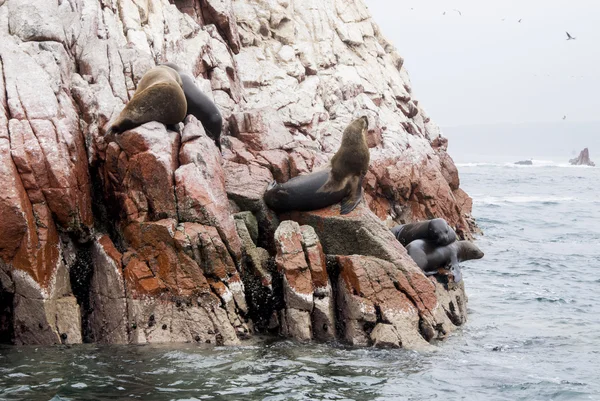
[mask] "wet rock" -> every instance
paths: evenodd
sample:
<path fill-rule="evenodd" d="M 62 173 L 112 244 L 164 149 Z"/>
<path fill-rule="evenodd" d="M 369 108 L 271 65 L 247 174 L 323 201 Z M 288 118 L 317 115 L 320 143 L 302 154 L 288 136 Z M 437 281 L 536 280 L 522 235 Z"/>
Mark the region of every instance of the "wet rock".
<path fill-rule="evenodd" d="M 370 336 L 374 346 L 381 348 L 397 348 L 401 346 L 401 341 L 398 334 L 395 329 L 393 325 L 389 324 L 382 323 L 378 323 L 371 332 Z"/>

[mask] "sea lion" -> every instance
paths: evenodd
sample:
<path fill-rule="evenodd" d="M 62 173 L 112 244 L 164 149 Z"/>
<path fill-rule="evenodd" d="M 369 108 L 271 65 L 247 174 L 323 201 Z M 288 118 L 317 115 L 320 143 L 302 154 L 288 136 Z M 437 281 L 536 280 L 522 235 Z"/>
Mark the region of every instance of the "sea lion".
<path fill-rule="evenodd" d="M 340 147 L 332 159 L 328 167 L 310 174 L 295 177 L 282 184 L 271 182 L 264 195 L 264 201 L 272 209 L 278 212 L 298 210 L 303 211 L 320 209 L 336 203 L 341 202 L 340 215 L 350 213 L 362 199 L 362 183 L 369 166 L 370 157 L 366 139 L 368 124 L 368 118 L 364 116 L 351 122 L 344 131 Z"/>
<path fill-rule="evenodd" d="M 219 110 L 212 100 L 204 93 L 198 87 L 193 76 L 182 71 L 180 67 L 173 63 L 170 62 L 162 64 L 173 69 L 178 72 L 183 84 L 183 89 L 187 102 L 187 108 L 186 115 L 193 115 L 203 126 L 207 134 L 215 143 L 217 147 L 221 150 L 220 142 L 220 138 L 223 122 L 221 114 Z"/>
<path fill-rule="evenodd" d="M 444 219 L 440 218 L 418 222 L 394 226 L 391 230 L 400 243 L 404 246 L 406 246 L 414 240 L 421 239 L 433 241 L 436 245 L 441 246 L 448 245 L 456 240 L 456 233 L 448 224 Z"/>
<path fill-rule="evenodd" d="M 469 241 L 456 241 L 448 245 L 443 246 L 439 246 L 430 241 L 419 239 L 408 244 L 406 248 L 408 253 L 418 266 L 423 270 L 426 275 L 436 274 L 440 268 L 449 268 L 453 275 L 455 282 L 459 282 L 462 278 L 459 263 L 463 261 L 483 258 L 484 254 L 476 245 Z"/>
<path fill-rule="evenodd" d="M 108 130 L 106 134 L 120 133 L 151 121 L 157 121 L 167 125 L 179 124 L 186 116 L 187 104 L 182 81 L 177 71 L 167 66 L 158 66 L 147 71 L 139 82 L 134 95 Z"/>

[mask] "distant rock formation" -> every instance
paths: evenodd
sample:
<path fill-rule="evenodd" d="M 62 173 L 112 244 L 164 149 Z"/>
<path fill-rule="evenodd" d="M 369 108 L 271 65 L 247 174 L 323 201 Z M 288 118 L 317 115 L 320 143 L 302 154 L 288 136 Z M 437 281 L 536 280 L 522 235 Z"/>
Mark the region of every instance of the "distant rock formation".
<path fill-rule="evenodd" d="M 580 165 L 591 166 L 595 166 L 595 163 L 590 160 L 588 148 L 584 148 L 580 153 L 578 157 L 573 159 L 569 160 L 570 165 Z"/>
<path fill-rule="evenodd" d="M 515 162 L 514 164 L 519 165 L 533 165 L 533 163 L 531 159 L 530 160 L 526 160 L 520 161 Z"/>

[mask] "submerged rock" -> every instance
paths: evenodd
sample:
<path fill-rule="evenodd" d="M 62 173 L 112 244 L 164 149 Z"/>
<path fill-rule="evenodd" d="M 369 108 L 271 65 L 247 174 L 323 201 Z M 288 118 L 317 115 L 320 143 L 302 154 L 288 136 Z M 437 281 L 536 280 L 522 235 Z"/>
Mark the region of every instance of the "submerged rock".
<path fill-rule="evenodd" d="M 595 163 L 590 160 L 589 152 L 588 148 L 586 148 L 582 150 L 577 158 L 570 159 L 569 162 L 572 165 L 574 165 L 595 166 Z"/>
<path fill-rule="evenodd" d="M 91 1 L 49 2 L 0 1 L 0 32 L 0 181 L 4 189 L 0 201 L 0 339 L 18 344 L 187 342 L 235 345 L 259 329 L 300 339 L 343 340 L 353 344 L 414 347 L 443 336 L 466 319 L 464 292 L 424 277 L 385 227 L 394 224 L 443 216 L 462 237 L 469 238 L 477 229 L 470 215 L 472 200 L 460 187 L 458 171 L 447 151 L 447 142 L 415 97 L 401 57 L 380 32 L 362 0 L 303 3 L 236 1 L 183 1 L 113 2 Z M 368 116 L 372 164 L 365 180 L 365 203 L 349 216 L 339 217 L 339 205 L 312 213 L 278 216 L 262 202 L 263 190 L 274 178 L 281 182 L 324 166 L 339 146 L 344 127 L 355 117 Z M 175 132 L 154 121 L 112 137 L 104 137 L 107 127 L 130 99 L 144 73 L 159 62 L 172 61 L 191 74 L 223 113 L 222 156 L 196 119 L 190 116 Z"/>

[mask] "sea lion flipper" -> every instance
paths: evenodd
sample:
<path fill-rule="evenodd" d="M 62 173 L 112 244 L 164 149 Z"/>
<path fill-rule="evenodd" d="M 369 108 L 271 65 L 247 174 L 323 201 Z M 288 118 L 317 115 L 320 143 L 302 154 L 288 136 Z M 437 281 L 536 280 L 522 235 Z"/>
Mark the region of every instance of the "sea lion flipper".
<path fill-rule="evenodd" d="M 452 266 L 451 264 L 450 270 L 453 276 L 454 280 L 455 283 L 459 283 L 462 279 L 462 274 L 460 266 L 457 264 L 453 264 Z"/>
<path fill-rule="evenodd" d="M 344 215 L 349 213 L 355 209 L 362 199 L 362 185 L 364 176 L 360 176 L 358 180 L 354 182 L 354 188 L 346 197 L 342 199 L 341 204 L 340 214 Z"/>

